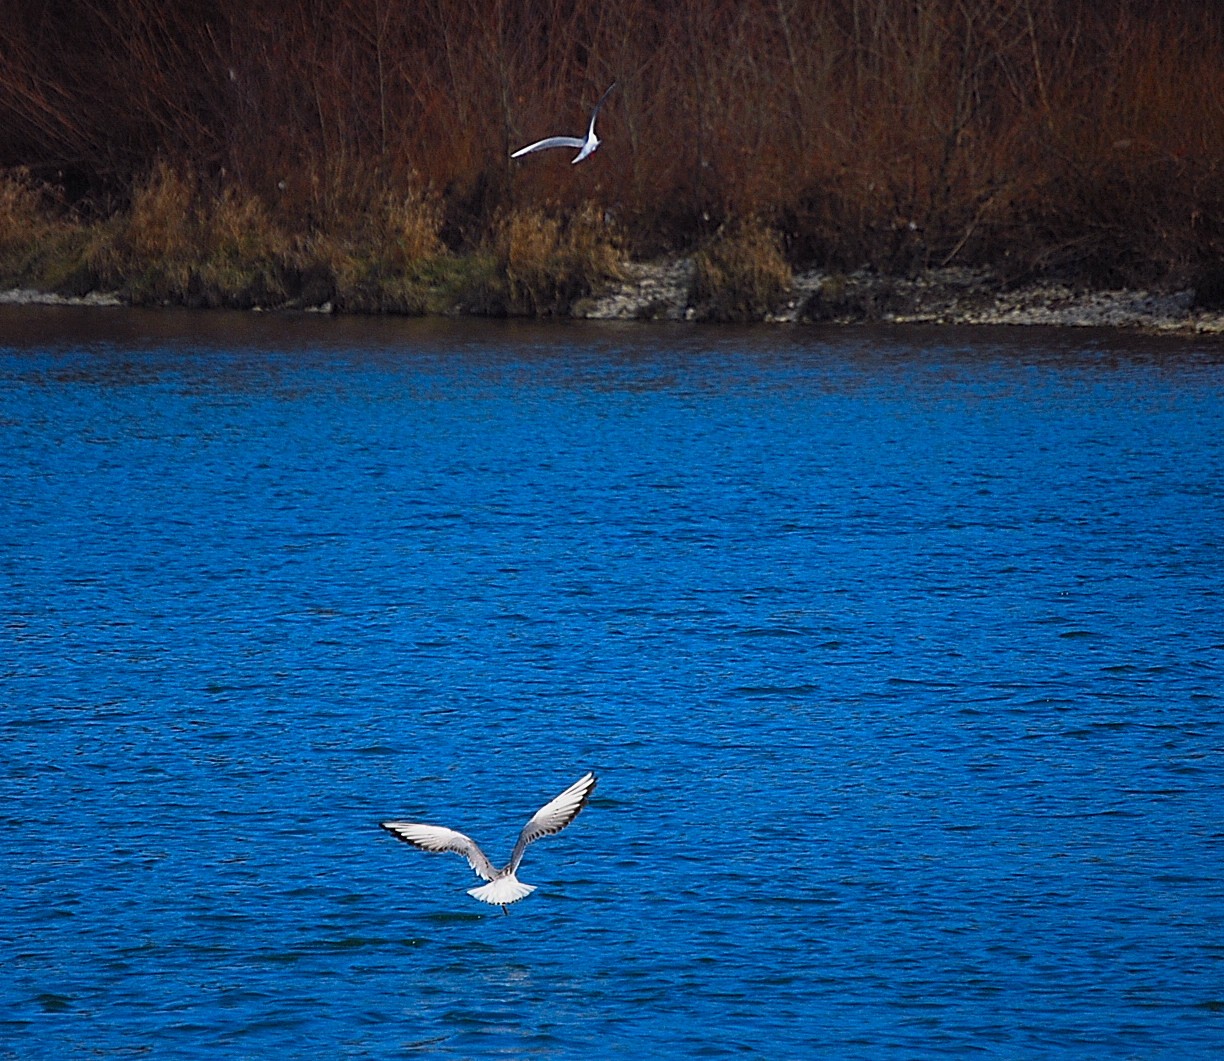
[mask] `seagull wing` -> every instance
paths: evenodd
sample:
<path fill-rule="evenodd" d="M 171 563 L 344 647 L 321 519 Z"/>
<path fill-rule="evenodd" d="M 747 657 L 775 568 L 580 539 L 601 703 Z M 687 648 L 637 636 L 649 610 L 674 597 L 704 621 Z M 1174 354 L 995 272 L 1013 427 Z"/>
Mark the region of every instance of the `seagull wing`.
<path fill-rule="evenodd" d="M 590 121 L 588 133 L 588 141 L 594 134 L 595 121 L 604 103 L 617 84 L 613 82 L 601 97 L 593 109 Z"/>
<path fill-rule="evenodd" d="M 588 772 L 585 776 L 536 812 L 522 830 L 514 848 L 506 871 L 512 873 L 516 872 L 527 846 L 540 837 L 557 833 L 570 823 L 585 805 L 594 790 L 597 779 L 593 773 Z"/>
<path fill-rule="evenodd" d="M 581 148 L 585 146 L 586 140 L 574 137 L 556 136 L 541 140 L 516 151 L 509 157 L 516 158 L 531 153 L 552 148 Z"/>
<path fill-rule="evenodd" d="M 476 842 L 463 833 L 443 827 L 400 821 L 380 822 L 381 827 L 390 832 L 398 838 L 427 851 L 436 852 L 452 852 L 462 855 L 478 876 L 485 881 L 493 881 L 498 874 Z"/>

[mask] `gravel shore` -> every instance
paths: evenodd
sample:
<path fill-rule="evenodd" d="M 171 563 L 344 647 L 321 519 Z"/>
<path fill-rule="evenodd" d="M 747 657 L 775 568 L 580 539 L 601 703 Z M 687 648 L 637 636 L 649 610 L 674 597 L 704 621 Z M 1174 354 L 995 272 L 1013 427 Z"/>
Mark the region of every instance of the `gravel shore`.
<path fill-rule="evenodd" d="M 1008 286 L 986 271 L 949 268 L 926 272 L 913 279 L 890 278 L 867 272 L 838 274 L 816 271 L 795 274 L 790 298 L 765 320 L 779 323 L 816 322 L 854 323 L 861 322 L 1118 327 L 1177 333 L 1224 334 L 1224 311 L 1195 308 L 1193 291 L 1157 292 L 1141 290 L 1094 291 L 1053 283 Z M 705 316 L 702 306 L 690 304 L 692 259 L 679 258 L 664 262 L 627 264 L 625 280 L 603 295 L 575 305 L 573 316 L 594 319 L 702 320 Z"/>

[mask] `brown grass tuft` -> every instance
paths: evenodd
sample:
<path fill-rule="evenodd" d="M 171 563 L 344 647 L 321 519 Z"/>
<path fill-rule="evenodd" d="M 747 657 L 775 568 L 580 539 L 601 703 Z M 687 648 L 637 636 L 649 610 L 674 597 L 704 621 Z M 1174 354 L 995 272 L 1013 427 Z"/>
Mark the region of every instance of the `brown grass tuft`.
<path fill-rule="evenodd" d="M 241 265 L 258 265 L 285 260 L 292 251 L 292 239 L 273 219 L 263 200 L 256 195 L 244 193 L 233 187 L 226 187 L 220 195 L 205 207 L 202 223 L 205 249 L 209 257 Z"/>
<path fill-rule="evenodd" d="M 90 260 L 99 233 L 80 224 L 63 208 L 55 191 L 36 182 L 26 170 L 19 169 L 0 175 L 0 287 L 28 286 L 70 295 L 83 295 L 96 286 Z"/>
<path fill-rule="evenodd" d="M 602 284 L 621 275 L 622 239 L 618 229 L 592 204 L 587 203 L 565 218 L 532 209 L 503 215 L 498 219 L 494 239 L 494 254 L 498 264 L 500 291 L 490 292 L 492 309 L 512 314 L 545 315 L 564 313 L 573 302 L 592 293 Z"/>
<path fill-rule="evenodd" d="M 123 242 L 135 261 L 166 264 L 187 262 L 198 250 L 200 231 L 195 214 L 196 192 L 192 182 L 164 163 L 160 161 L 148 176 L 136 187 L 124 232 Z"/>
<path fill-rule="evenodd" d="M 728 321 L 747 321 L 760 319 L 777 307 L 791 289 L 792 273 L 782 254 L 779 236 L 757 217 L 726 224 L 695 257 L 692 298 L 699 316 L 704 319 Z"/>
<path fill-rule="evenodd" d="M 216 198 L 201 201 L 196 205 L 199 245 L 191 264 L 191 272 L 186 300 L 191 303 L 245 308 L 280 304 L 287 299 L 286 272 L 293 258 L 294 243 L 290 236 L 275 223 L 262 198 L 227 186 Z"/>
<path fill-rule="evenodd" d="M 200 257 L 202 232 L 197 216 L 195 184 L 164 162 L 158 162 L 146 177 L 135 186 L 129 211 L 114 218 L 112 239 L 100 249 L 94 264 L 104 285 L 122 289 L 136 303 L 180 302 L 186 298 L 191 284 L 192 270 Z"/>
<path fill-rule="evenodd" d="M 405 186 L 368 188 L 365 208 L 350 215 L 332 215 L 331 223 L 312 234 L 306 242 L 304 258 L 308 269 L 329 271 L 334 281 L 336 307 L 349 312 L 387 312 L 421 314 L 432 308 L 429 274 L 434 264 L 448 255 L 440 236 L 443 215 L 437 198 L 411 180 Z"/>
<path fill-rule="evenodd" d="M 43 209 L 40 194 L 31 181 L 27 170 L 16 170 L 0 175 L 0 284 L 9 286 L 27 282 L 32 256 L 36 254 L 39 243 L 47 238 L 52 227 Z"/>
<path fill-rule="evenodd" d="M 439 236 L 442 225 L 442 211 L 438 199 L 411 185 L 407 191 L 398 194 L 388 191 L 380 204 L 388 260 L 401 268 L 409 268 L 443 255 L 446 250 Z"/>

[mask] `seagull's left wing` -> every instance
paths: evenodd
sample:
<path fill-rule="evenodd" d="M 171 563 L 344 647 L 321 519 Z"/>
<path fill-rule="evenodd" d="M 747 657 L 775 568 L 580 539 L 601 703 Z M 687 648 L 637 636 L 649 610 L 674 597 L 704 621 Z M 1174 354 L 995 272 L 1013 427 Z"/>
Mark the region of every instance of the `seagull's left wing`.
<path fill-rule="evenodd" d="M 534 143 L 516 151 L 509 157 L 516 158 L 531 153 L 552 148 L 583 148 L 587 142 L 581 138 L 562 136 L 555 136 Z"/>
<path fill-rule="evenodd" d="M 598 778 L 589 771 L 585 776 L 535 813 L 522 830 L 514 848 L 506 871 L 515 873 L 527 846 L 540 837 L 557 833 L 571 822 L 585 805 L 593 792 Z"/>

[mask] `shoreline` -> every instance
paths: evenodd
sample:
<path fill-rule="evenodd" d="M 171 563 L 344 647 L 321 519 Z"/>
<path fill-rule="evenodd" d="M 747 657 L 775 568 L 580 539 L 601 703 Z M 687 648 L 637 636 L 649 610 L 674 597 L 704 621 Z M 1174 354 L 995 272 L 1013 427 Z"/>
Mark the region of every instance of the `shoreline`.
<path fill-rule="evenodd" d="M 787 300 L 761 319 L 763 323 L 999 325 L 1126 328 L 1172 334 L 1224 335 L 1224 311 L 1196 308 L 1193 289 L 1165 292 L 1141 289 L 1093 290 L 1050 281 L 1012 287 L 986 269 L 950 268 L 926 270 L 913 279 L 884 276 L 863 270 L 847 274 L 816 270 L 795 273 Z M 693 260 L 679 257 L 666 262 L 628 263 L 626 280 L 611 285 L 606 293 L 577 302 L 571 316 L 584 319 L 701 321 L 710 319 L 690 298 Z"/>
<path fill-rule="evenodd" d="M 927 270 L 912 278 L 889 277 L 866 271 L 839 273 L 817 270 L 795 272 L 787 297 L 752 323 L 775 324 L 854 324 L 865 323 L 1016 326 L 1102 327 L 1187 335 L 1224 335 L 1224 310 L 1196 307 L 1193 290 L 1159 291 L 1141 289 L 1091 290 L 1049 280 L 1012 287 L 986 269 L 951 268 Z M 675 257 L 653 261 L 621 263 L 622 279 L 606 283 L 601 291 L 576 300 L 562 316 L 576 320 L 687 322 L 713 322 L 718 316 L 693 298 L 694 260 L 690 257 Z M 79 297 L 19 287 L 0 291 L 0 305 L 118 307 L 141 305 L 112 292 L 92 291 Z M 255 312 L 336 312 L 330 300 L 312 306 L 296 301 L 250 308 Z M 439 316 L 485 316 L 457 306 Z"/>

